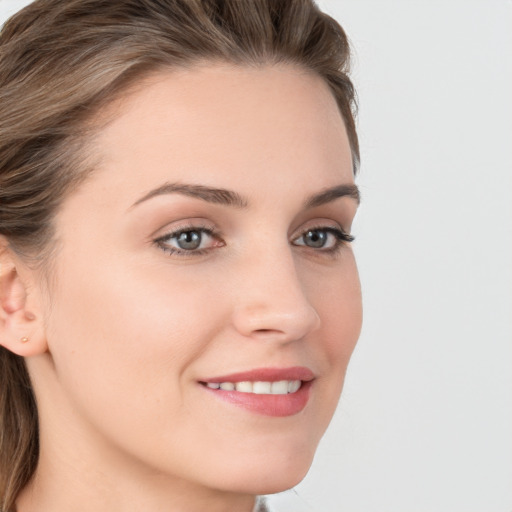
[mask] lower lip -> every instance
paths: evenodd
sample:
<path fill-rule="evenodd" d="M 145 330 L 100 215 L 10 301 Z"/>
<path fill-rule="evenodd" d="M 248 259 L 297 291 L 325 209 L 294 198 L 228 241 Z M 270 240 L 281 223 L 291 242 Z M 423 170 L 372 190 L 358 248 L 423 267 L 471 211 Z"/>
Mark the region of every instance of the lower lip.
<path fill-rule="evenodd" d="M 229 391 L 218 389 L 213 389 L 203 386 L 205 390 L 220 399 L 257 414 L 275 417 L 283 417 L 295 415 L 302 411 L 307 405 L 310 395 L 310 390 L 313 381 L 302 382 L 302 384 L 297 392 L 280 395 L 246 393 L 235 391 Z"/>

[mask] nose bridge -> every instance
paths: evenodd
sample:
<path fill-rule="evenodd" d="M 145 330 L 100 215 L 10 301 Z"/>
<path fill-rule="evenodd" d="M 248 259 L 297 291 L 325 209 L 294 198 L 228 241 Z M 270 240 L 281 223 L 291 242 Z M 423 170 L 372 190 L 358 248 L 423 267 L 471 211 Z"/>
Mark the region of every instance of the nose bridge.
<path fill-rule="evenodd" d="M 278 339 L 282 341 L 291 341 L 300 339 L 313 330 L 319 327 L 320 321 L 319 315 L 309 300 L 303 286 L 290 245 L 286 244 L 268 246 L 250 255 L 244 263 L 245 270 L 241 279 L 234 312 L 234 323 L 237 330 L 246 336 L 267 337 Z"/>

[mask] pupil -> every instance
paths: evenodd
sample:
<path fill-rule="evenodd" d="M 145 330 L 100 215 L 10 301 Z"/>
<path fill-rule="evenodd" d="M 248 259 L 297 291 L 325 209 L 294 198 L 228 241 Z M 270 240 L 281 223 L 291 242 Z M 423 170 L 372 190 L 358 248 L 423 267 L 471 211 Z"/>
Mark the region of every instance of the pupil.
<path fill-rule="evenodd" d="M 316 248 L 320 248 L 324 246 L 327 238 L 327 235 L 324 231 L 314 230 L 306 233 L 305 238 L 305 242 L 308 246 Z"/>
<path fill-rule="evenodd" d="M 188 232 L 183 232 L 179 235 L 177 240 L 178 244 L 181 249 L 190 250 L 196 249 L 200 246 L 201 242 L 201 234 L 197 231 L 186 231 Z"/>

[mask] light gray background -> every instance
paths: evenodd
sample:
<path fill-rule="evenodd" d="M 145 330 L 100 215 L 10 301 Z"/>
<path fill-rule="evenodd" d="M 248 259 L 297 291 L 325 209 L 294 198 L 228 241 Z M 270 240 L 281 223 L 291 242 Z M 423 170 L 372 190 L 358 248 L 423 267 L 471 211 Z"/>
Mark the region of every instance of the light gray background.
<path fill-rule="evenodd" d="M 328 512 L 512 512 L 512 5 L 511 0 L 323 0 L 319 4 L 342 23 L 354 46 L 354 78 L 360 97 L 359 129 L 363 163 L 358 181 L 364 197 L 354 230 L 364 296 L 365 326 L 349 370 L 339 409 L 323 441 L 310 474 L 297 489 L 304 510 Z M 0 0 L 0 20 L 30 2 Z M 299 512 L 288 496 L 273 499 L 282 512 Z"/>

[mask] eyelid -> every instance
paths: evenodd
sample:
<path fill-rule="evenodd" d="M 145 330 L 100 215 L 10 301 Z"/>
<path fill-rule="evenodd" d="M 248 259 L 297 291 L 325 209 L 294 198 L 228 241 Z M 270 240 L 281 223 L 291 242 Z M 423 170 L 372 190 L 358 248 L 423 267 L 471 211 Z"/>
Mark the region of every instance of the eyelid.
<path fill-rule="evenodd" d="M 312 222 L 307 222 L 302 224 L 300 228 L 295 230 L 291 240 L 293 240 L 301 236 L 305 233 L 309 231 L 320 230 L 331 230 L 331 232 L 338 232 L 349 237 L 353 237 L 350 233 L 350 229 L 346 229 L 342 226 L 340 222 L 330 219 L 317 219 Z"/>
<path fill-rule="evenodd" d="M 150 236 L 152 240 L 164 238 L 170 235 L 177 234 L 184 231 L 193 230 L 203 230 L 218 233 L 215 224 L 199 217 L 197 218 L 185 218 L 176 220 L 168 223 L 154 231 Z"/>

